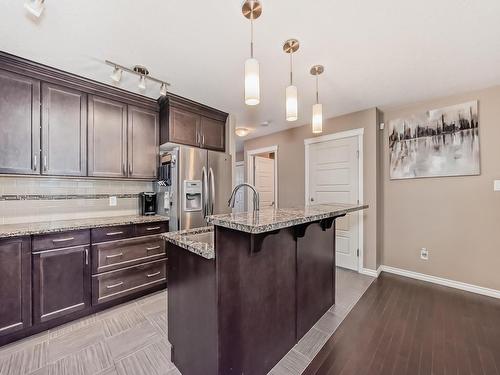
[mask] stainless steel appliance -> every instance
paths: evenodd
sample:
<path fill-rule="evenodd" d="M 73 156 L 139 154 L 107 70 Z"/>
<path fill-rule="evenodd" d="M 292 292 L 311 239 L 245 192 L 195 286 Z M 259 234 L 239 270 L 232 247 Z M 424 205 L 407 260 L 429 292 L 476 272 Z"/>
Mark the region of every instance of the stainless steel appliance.
<path fill-rule="evenodd" d="M 153 192 L 144 192 L 139 194 L 139 202 L 140 214 L 143 215 L 155 215 L 157 211 L 157 193 Z"/>
<path fill-rule="evenodd" d="M 158 200 L 158 213 L 170 216 L 169 227 L 170 231 L 200 227 L 207 224 L 205 219 L 207 215 L 232 212 L 226 203 L 231 195 L 232 181 L 232 171 L 231 156 L 227 154 L 193 147 L 167 144 L 162 146 L 162 160 L 169 160 L 170 176 L 170 184 L 164 183 L 157 184 Z"/>

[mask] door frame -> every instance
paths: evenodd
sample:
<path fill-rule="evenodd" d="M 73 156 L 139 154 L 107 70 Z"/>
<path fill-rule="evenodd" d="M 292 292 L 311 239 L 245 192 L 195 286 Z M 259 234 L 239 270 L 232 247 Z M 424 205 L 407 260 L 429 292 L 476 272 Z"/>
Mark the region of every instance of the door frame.
<path fill-rule="evenodd" d="M 257 149 L 247 150 L 245 154 L 246 174 L 246 181 L 254 186 L 255 182 L 253 177 L 254 165 L 254 160 L 253 156 L 264 153 L 274 153 L 274 185 L 275 189 L 274 194 L 274 200 L 275 204 L 274 207 L 277 208 L 278 206 L 278 145 L 274 145 Z M 247 207 L 250 207 L 250 196 L 251 195 L 247 194 Z"/>
<path fill-rule="evenodd" d="M 357 137 L 358 141 L 358 196 L 359 202 L 363 202 L 364 183 L 363 180 L 363 150 L 364 128 L 356 128 L 358 129 L 349 130 L 312 138 L 304 139 L 305 151 L 305 206 L 309 206 L 309 173 L 310 151 L 310 146 L 313 144 L 353 137 Z M 364 246 L 364 218 L 363 209 L 358 212 L 358 243 L 359 247 L 358 266 L 358 273 L 363 270 Z"/>

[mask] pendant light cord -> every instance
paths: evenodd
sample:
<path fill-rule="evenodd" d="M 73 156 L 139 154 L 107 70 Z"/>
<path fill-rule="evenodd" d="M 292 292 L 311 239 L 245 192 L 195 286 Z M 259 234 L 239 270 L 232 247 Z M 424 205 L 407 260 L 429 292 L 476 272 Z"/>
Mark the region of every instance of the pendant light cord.
<path fill-rule="evenodd" d="M 319 82 L 318 76 L 316 73 L 316 104 L 319 104 L 319 87 L 318 80 Z"/>
<path fill-rule="evenodd" d="M 293 52 L 291 52 L 290 55 L 290 85 L 293 85 L 293 60 L 292 55 L 293 57 Z"/>
<path fill-rule="evenodd" d="M 251 36 L 250 53 L 252 60 L 254 56 L 254 47 L 253 30 L 253 18 L 250 19 L 251 27 Z"/>

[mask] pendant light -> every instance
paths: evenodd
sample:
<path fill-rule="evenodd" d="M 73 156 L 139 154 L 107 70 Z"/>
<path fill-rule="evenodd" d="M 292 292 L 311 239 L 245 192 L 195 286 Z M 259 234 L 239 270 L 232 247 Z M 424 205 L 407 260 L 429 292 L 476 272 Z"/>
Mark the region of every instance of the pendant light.
<path fill-rule="evenodd" d="M 245 0 L 242 7 L 242 12 L 245 17 L 250 20 L 251 26 L 250 58 L 245 61 L 245 103 L 250 106 L 254 106 L 260 104 L 260 83 L 259 62 L 254 58 L 253 51 L 253 21 L 259 17 L 262 12 L 262 8 L 260 0 Z"/>
<path fill-rule="evenodd" d="M 299 41 L 295 39 L 288 39 L 283 46 L 284 52 L 290 55 L 290 85 L 286 89 L 285 93 L 286 95 L 286 121 L 296 121 L 298 118 L 298 102 L 297 87 L 293 85 L 293 55 L 299 48 Z"/>
<path fill-rule="evenodd" d="M 312 132 L 316 134 L 318 133 L 322 133 L 323 118 L 322 109 L 322 104 L 319 103 L 319 97 L 318 78 L 324 71 L 324 67 L 321 65 L 316 65 L 311 68 L 310 72 L 316 79 L 316 102 L 313 106 L 312 111 L 313 111 L 312 118 Z"/>

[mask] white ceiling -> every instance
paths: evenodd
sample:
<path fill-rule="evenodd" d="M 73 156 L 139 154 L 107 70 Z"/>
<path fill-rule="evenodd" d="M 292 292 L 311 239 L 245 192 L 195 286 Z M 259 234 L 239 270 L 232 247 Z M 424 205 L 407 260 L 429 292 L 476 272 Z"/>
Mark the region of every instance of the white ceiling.
<path fill-rule="evenodd" d="M 308 74 L 313 64 L 325 64 L 325 72 L 320 80 L 320 98 L 324 106 L 325 118 L 375 106 L 391 106 L 483 87 L 500 84 L 500 2 L 496 0 L 364 0 L 319 0 L 309 1 L 287 0 L 263 0 L 263 14 L 255 23 L 255 56 L 261 64 L 261 104 L 256 107 L 245 107 L 243 100 L 243 64 L 249 53 L 249 22 L 241 14 L 241 0 L 141 0 L 93 0 L 79 1 L 45 0 L 46 8 L 40 20 L 34 19 L 25 12 L 22 0 L 1 0 L 0 5 L 0 49 L 24 57 L 109 84 L 111 68 L 103 63 L 106 58 L 128 66 L 145 64 L 154 76 L 172 82 L 171 91 L 178 94 L 234 114 L 238 125 L 256 129 L 246 139 L 308 123 L 314 98 L 314 78 Z M 282 51 L 282 42 L 291 37 L 300 39 L 301 47 L 295 57 L 295 83 L 299 90 L 299 120 L 294 123 L 284 122 L 284 91 L 288 78 L 288 57 Z M 137 78 L 123 74 L 122 88 L 137 92 Z M 144 95 L 158 98 L 158 87 L 150 84 Z M 267 128 L 258 126 L 263 121 L 273 121 Z"/>

